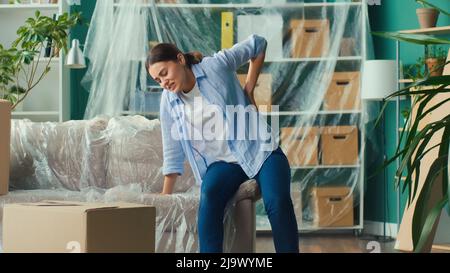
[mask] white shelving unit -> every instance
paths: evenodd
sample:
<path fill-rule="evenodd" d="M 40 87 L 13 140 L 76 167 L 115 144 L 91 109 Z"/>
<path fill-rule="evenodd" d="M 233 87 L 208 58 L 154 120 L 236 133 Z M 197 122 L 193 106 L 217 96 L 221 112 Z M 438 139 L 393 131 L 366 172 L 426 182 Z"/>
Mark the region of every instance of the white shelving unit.
<path fill-rule="evenodd" d="M 272 4 L 193 4 L 157 3 L 153 0 L 149 0 L 149 4 L 143 4 L 141 7 L 151 9 L 151 18 L 156 33 L 155 37 L 159 42 L 163 42 L 162 33 L 162 26 L 158 20 L 158 11 L 163 11 L 166 9 L 199 9 L 212 10 L 216 9 L 223 10 L 232 11 L 240 9 L 274 9 L 284 11 L 291 9 L 314 9 L 340 7 L 360 7 L 362 12 L 360 29 L 361 33 L 361 54 L 357 56 L 340 56 L 333 58 L 322 57 L 308 58 L 279 58 L 274 60 L 266 61 L 266 63 L 322 62 L 345 62 L 349 61 L 358 62 L 362 67 L 362 61 L 366 59 L 365 37 L 366 33 L 366 26 L 367 4 L 366 0 L 362 0 L 358 2 L 350 1 L 346 2 L 322 3 L 294 3 Z M 363 228 L 364 194 L 364 145 L 363 141 L 365 138 L 364 131 L 360 129 L 359 138 L 360 159 L 357 165 L 330 165 L 298 166 L 292 167 L 292 172 L 301 171 L 308 171 L 308 169 L 329 170 L 347 170 L 358 169 L 358 182 L 355 188 L 358 197 L 354 201 L 358 203 L 358 209 L 359 213 L 355 217 L 357 223 L 355 225 L 346 227 L 315 227 L 309 222 L 304 222 L 298 223 L 300 232 L 306 232 L 322 230 L 352 230 L 359 233 Z M 328 115 L 352 115 L 361 119 L 364 111 L 359 109 L 354 110 L 332 111 L 321 110 L 317 111 L 290 111 L 262 112 L 261 114 L 268 116 L 305 116 Z M 267 218 L 257 218 L 257 231 L 270 231 L 270 225 Z M 138 114 L 143 115 L 157 116 L 159 114 L 154 112 L 122 111 L 124 115 Z M 162 88 L 159 86 L 148 86 L 148 88 Z M 116 3 L 114 8 L 119 8 L 122 6 Z M 354 125 L 361 129 L 359 124 Z"/>
<path fill-rule="evenodd" d="M 38 70 L 44 68 L 47 63 L 50 65 L 50 71 L 40 82 L 37 86 L 33 88 L 25 99 L 12 113 L 12 119 L 29 119 L 33 121 L 64 121 L 70 119 L 69 69 L 64 67 L 64 59 L 62 49 L 59 57 L 53 57 L 49 63 L 49 59 L 41 56 L 38 66 Z M 17 38 L 16 32 L 19 26 L 23 25 L 28 17 L 34 17 L 37 10 L 43 15 L 51 17 L 55 14 L 61 14 L 69 10 L 65 0 L 59 0 L 57 4 L 8 4 L 8 0 L 0 0 L 0 25 L 2 26 L 0 30 L 0 43 L 6 47 L 10 47 L 12 42 Z"/>
<path fill-rule="evenodd" d="M 310 7 L 324 7 L 331 6 L 329 7 L 340 6 L 357 6 L 361 5 L 361 2 L 333 2 L 327 3 L 319 2 L 317 3 L 288 3 L 276 4 L 268 3 L 264 4 L 242 3 L 243 4 L 237 3 L 215 4 L 215 3 L 196 4 L 176 3 L 149 3 L 141 5 L 144 8 L 154 7 L 167 8 L 192 8 L 196 9 L 200 8 L 211 9 L 215 8 L 226 9 L 232 9 L 255 8 L 280 8 L 284 9 Z M 117 3 L 113 5 L 116 7 L 120 7 L 122 5 Z"/>

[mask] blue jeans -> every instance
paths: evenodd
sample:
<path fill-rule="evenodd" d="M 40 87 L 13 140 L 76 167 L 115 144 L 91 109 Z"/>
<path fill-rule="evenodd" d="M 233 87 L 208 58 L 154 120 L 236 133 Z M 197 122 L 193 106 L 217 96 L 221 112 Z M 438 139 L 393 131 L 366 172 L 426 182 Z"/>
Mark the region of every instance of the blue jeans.
<path fill-rule="evenodd" d="M 292 202 L 290 195 L 290 168 L 286 157 L 279 147 L 265 161 L 255 178 L 260 188 L 265 208 L 271 225 L 275 249 L 277 253 L 293 252 L 299 253 L 298 240 L 298 228 Z M 198 218 L 198 223 L 200 252 L 205 253 L 222 252 L 223 248 L 223 225 L 224 211 L 227 203 L 237 191 L 241 183 L 249 179 L 240 166 L 236 164 L 221 161 L 213 163 L 208 167 L 201 186 L 201 193 Z"/>

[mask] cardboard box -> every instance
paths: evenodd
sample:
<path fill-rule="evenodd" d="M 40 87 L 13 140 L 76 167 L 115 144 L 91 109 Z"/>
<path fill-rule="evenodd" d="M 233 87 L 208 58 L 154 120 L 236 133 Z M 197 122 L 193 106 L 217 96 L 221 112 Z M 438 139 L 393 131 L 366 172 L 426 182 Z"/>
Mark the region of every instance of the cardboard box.
<path fill-rule="evenodd" d="M 272 74 L 260 74 L 257 81 L 254 92 L 254 98 L 260 112 L 270 112 L 272 109 L 271 105 L 272 105 Z M 238 74 L 238 78 L 242 87 L 244 87 L 247 74 Z"/>
<path fill-rule="evenodd" d="M 9 180 L 10 164 L 10 144 L 11 122 L 11 105 L 9 101 L 4 100 L 0 100 L 0 162 L 0 195 L 4 195 L 8 193 Z"/>
<path fill-rule="evenodd" d="M 3 247 L 5 252 L 93 252 L 155 252 L 155 222 L 156 212 L 155 207 L 125 203 L 113 203 L 109 204 L 53 201 L 45 201 L 38 203 L 8 204 L 3 208 Z"/>
<path fill-rule="evenodd" d="M 340 227 L 353 226 L 354 222 L 353 217 L 353 195 L 350 187 L 314 187 L 312 190 L 310 199 L 312 203 L 311 206 L 313 212 L 314 226 L 323 227 Z"/>
<path fill-rule="evenodd" d="M 332 79 L 324 98 L 323 106 L 324 110 L 347 110 L 360 109 L 360 72 L 334 72 Z"/>
<path fill-rule="evenodd" d="M 328 54 L 330 39 L 330 23 L 328 19 L 320 20 L 302 20 L 294 19 L 290 21 L 290 27 L 292 47 L 291 48 L 291 54 L 293 58 L 299 58 L 318 57 L 325 56 Z"/>
<path fill-rule="evenodd" d="M 248 38 L 250 35 L 255 34 L 264 37 L 267 41 L 267 45 L 265 57 L 265 61 L 272 61 L 280 59 L 283 57 L 283 45 L 282 47 L 283 39 L 282 35 L 283 27 L 283 17 L 279 14 L 274 15 L 237 15 L 237 35 L 238 43 Z"/>
<path fill-rule="evenodd" d="M 301 190 L 300 183 L 291 183 L 291 197 L 298 227 L 300 230 L 300 228 L 302 224 L 302 212 L 303 208 L 302 203 L 302 194 Z"/>
<path fill-rule="evenodd" d="M 356 126 L 332 126 L 321 128 L 321 143 L 322 165 L 354 165 L 358 164 L 358 130 Z"/>
<path fill-rule="evenodd" d="M 340 46 L 340 49 L 339 56 L 354 56 L 358 54 L 356 51 L 356 42 L 355 38 L 342 38 Z"/>
<path fill-rule="evenodd" d="M 311 166 L 318 165 L 318 153 L 319 133 L 319 129 L 316 127 L 286 127 L 281 129 L 281 147 L 285 153 L 291 166 L 291 167 L 302 166 Z"/>

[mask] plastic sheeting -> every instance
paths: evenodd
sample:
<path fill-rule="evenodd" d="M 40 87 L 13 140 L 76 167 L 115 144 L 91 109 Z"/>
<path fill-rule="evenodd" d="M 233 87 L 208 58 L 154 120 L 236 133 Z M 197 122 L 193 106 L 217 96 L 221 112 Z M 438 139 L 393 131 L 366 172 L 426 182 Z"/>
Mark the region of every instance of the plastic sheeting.
<path fill-rule="evenodd" d="M 172 42 L 185 52 L 196 50 L 208 55 L 231 46 L 253 33 L 264 36 L 268 42 L 265 62 L 255 94 L 258 102 L 278 106 L 279 111 L 261 113 L 275 118 L 279 123 L 282 148 L 288 156 L 292 169 L 292 197 L 300 230 L 314 230 L 322 228 L 360 228 L 362 211 L 360 202 L 362 198 L 364 133 L 363 126 L 363 107 L 360 100 L 360 85 L 362 64 L 366 57 L 367 14 L 365 1 L 285 0 L 270 1 L 222 0 L 215 1 L 177 0 L 158 1 L 124 0 L 98 1 L 88 34 L 85 52 L 90 61 L 89 69 L 83 81 L 90 92 L 86 118 L 92 118 L 100 114 L 119 115 L 130 112 L 154 115 L 158 110 L 158 102 L 161 90 L 146 72 L 143 64 L 148 50 L 157 42 Z M 258 229 L 263 230 L 271 229 L 261 201 L 257 208 Z M 235 72 L 240 75 L 246 73 L 249 65 L 244 65 Z"/>
<path fill-rule="evenodd" d="M 158 252 L 198 252 L 197 215 L 199 200 L 199 189 L 196 185 L 190 168 L 186 164 L 184 175 L 178 179 L 172 195 L 160 195 L 163 185 L 162 166 L 162 154 L 160 124 L 158 120 L 149 120 L 141 116 L 133 116 L 110 118 L 102 116 L 91 120 L 71 121 L 60 123 L 49 122 L 41 123 L 24 120 L 13 120 L 11 139 L 11 165 L 10 194 L 0 197 L 0 207 L 7 203 L 28 202 L 36 202 L 44 200 L 65 200 L 95 202 L 113 202 L 122 201 L 157 206 L 156 248 Z M 230 202 L 227 211 L 224 227 L 228 244 L 234 240 L 235 228 L 233 219 L 234 205 Z M 225 251 L 229 251 L 232 245 L 226 244 Z"/>

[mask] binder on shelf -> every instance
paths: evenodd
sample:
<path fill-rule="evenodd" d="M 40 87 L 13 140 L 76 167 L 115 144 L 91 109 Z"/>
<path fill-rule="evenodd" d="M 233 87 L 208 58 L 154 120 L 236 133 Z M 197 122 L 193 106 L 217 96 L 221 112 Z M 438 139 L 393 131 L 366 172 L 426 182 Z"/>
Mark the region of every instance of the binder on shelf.
<path fill-rule="evenodd" d="M 233 34 L 233 12 L 222 12 L 221 15 L 221 49 L 231 48 L 232 47 L 234 43 Z"/>
<path fill-rule="evenodd" d="M 281 15 L 238 15 L 237 18 L 238 43 L 242 41 L 252 34 L 256 34 L 263 37 L 267 40 L 268 44 L 266 51 L 266 60 L 269 61 L 277 60 L 282 58 L 282 36 L 283 20 Z"/>

